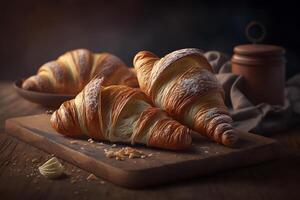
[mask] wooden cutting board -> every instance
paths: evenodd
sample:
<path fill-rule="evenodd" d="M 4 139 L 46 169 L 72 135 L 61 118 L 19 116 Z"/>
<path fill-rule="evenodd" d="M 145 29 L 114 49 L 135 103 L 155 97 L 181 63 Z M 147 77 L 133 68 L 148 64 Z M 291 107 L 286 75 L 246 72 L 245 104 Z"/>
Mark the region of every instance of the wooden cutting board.
<path fill-rule="evenodd" d="M 59 134 L 52 129 L 49 122 L 50 115 L 43 114 L 9 119 L 5 123 L 6 132 L 30 144 L 82 168 L 102 178 L 124 187 L 133 188 L 138 188 L 194 177 L 232 168 L 245 166 L 273 159 L 277 157 L 279 152 L 277 142 L 271 139 L 249 133 L 244 133 L 240 132 L 240 141 L 237 147 L 233 149 L 216 144 L 201 137 L 194 137 L 192 149 L 182 152 L 175 152 L 138 146 L 134 147 L 148 154 L 152 153 L 153 155 L 144 159 L 126 159 L 123 161 L 107 158 L 104 153 L 104 149 L 112 148 L 112 144 L 98 142 L 90 143 L 85 139 L 77 139 L 74 144 L 74 140 L 63 136 Z M 118 149 L 127 145 L 118 144 L 114 148 Z"/>

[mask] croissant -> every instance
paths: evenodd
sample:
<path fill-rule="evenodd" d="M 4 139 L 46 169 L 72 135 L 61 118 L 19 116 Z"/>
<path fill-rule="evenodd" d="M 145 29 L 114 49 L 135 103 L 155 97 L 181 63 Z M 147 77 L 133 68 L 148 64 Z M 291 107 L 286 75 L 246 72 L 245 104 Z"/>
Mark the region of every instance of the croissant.
<path fill-rule="evenodd" d="M 136 143 L 145 144 L 152 147 L 156 147 L 173 150 L 185 149 L 191 145 L 192 139 L 190 134 L 191 130 L 172 119 L 164 111 L 159 108 L 152 107 L 151 103 L 145 94 L 139 89 L 121 85 L 103 86 L 103 79 L 99 78 L 95 78 L 72 100 L 64 102 L 59 109 L 54 112 L 51 117 L 50 122 L 53 128 L 58 132 L 66 136 L 76 137 L 85 135 L 94 139 L 105 140 L 113 142 L 118 142 L 135 144 Z"/>
<path fill-rule="evenodd" d="M 138 87 L 138 84 L 135 73 L 127 67 L 118 57 L 108 53 L 104 53 L 94 54 L 90 51 L 86 49 L 79 49 L 67 52 L 54 61 L 48 62 L 40 67 L 36 75 L 30 77 L 23 82 L 22 87 L 23 89 L 42 92 L 53 93 L 78 94 L 91 79 L 96 76 L 104 77 L 103 85 L 122 84 L 132 87 Z"/>
<path fill-rule="evenodd" d="M 201 50 L 192 48 L 188 48 L 172 52 L 161 59 L 152 53 L 147 51 L 142 51 L 137 54 L 134 59 L 134 66 L 136 70 L 138 80 L 141 90 L 147 94 L 152 100 L 155 106 L 162 108 L 172 117 L 183 124 L 205 136 L 217 142 L 231 147 L 238 139 L 237 133 L 233 128 L 231 124 L 232 120 L 224 103 L 224 92 L 222 87 L 218 82 L 212 71 L 212 68 L 206 59 L 202 54 Z"/>

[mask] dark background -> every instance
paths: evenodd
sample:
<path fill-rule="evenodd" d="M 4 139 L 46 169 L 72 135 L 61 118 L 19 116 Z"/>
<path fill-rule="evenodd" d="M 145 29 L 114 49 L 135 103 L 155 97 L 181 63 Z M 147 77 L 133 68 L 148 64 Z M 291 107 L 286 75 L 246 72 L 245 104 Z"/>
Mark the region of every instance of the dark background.
<path fill-rule="evenodd" d="M 119 1 L 95 1 L 71 0 L 59 1 L 55 0 L 37 1 L 30 0 L 24 1 L 9 0 L 0 3 L 0 50 L 1 66 L 0 80 L 13 80 L 33 74 L 42 64 L 54 59 L 66 51 L 76 48 L 87 48 L 96 52 L 107 51 L 115 54 L 124 60 L 131 67 L 133 55 L 141 50 L 151 50 L 160 56 L 177 49 L 188 47 L 195 47 L 207 50 L 215 50 L 224 51 L 231 56 L 234 45 L 248 43 L 244 31 L 247 24 L 253 20 L 258 20 L 266 26 L 267 36 L 264 43 L 281 45 L 287 49 L 287 78 L 300 71 L 300 59 L 298 59 L 300 43 L 298 28 L 300 24 L 300 11 L 297 5 L 289 1 L 272 2 L 260 1 L 157 1 L 143 1 L 139 0 Z"/>

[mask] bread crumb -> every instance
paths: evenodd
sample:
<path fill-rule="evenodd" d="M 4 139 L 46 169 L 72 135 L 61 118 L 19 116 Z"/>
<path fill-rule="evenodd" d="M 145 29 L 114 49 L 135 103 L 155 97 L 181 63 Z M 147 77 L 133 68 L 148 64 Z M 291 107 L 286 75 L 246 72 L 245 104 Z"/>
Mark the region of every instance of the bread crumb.
<path fill-rule="evenodd" d="M 98 179 L 95 175 L 91 173 L 86 179 L 89 181 L 93 180 L 97 180 Z"/>
<path fill-rule="evenodd" d="M 127 156 L 130 159 L 138 158 L 142 158 L 143 159 L 147 157 L 148 156 L 146 154 L 139 150 L 129 147 L 124 147 L 118 150 L 110 149 L 104 149 L 104 152 L 107 158 L 115 158 L 116 160 L 123 161 Z M 151 155 L 150 154 L 148 155 L 152 156 L 152 153 Z"/>
<path fill-rule="evenodd" d="M 133 159 L 137 156 L 133 153 L 130 153 L 128 157 L 130 158 L 128 159 Z"/>
<path fill-rule="evenodd" d="M 93 139 L 89 138 L 91 139 L 88 139 L 89 144 L 90 143 L 94 143 Z"/>
<path fill-rule="evenodd" d="M 116 160 L 121 161 L 126 160 L 124 158 L 116 156 L 116 158 L 115 156 Z"/>
<path fill-rule="evenodd" d="M 115 157 L 115 152 L 111 150 L 105 150 L 106 157 L 111 158 Z"/>

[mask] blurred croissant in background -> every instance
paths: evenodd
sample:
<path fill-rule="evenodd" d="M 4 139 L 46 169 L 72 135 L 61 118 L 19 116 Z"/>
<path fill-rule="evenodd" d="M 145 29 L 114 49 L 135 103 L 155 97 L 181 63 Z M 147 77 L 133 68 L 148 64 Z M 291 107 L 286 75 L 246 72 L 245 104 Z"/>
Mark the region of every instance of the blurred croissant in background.
<path fill-rule="evenodd" d="M 213 73 L 210 65 L 199 49 L 190 48 L 175 51 L 162 58 L 158 57 L 152 53 L 147 51 L 142 51 L 137 54 L 134 59 L 134 66 L 136 70 L 138 80 L 141 90 L 147 94 L 152 100 L 155 106 L 162 108 L 171 116 L 183 124 L 193 129 L 203 135 L 219 143 L 229 146 L 233 146 L 238 139 L 237 133 L 232 126 L 232 120 L 224 103 L 224 92 L 222 87 L 217 80 Z"/>
<path fill-rule="evenodd" d="M 78 94 L 90 80 L 96 76 L 104 78 L 103 85 L 112 85 L 117 84 L 126 85 L 132 87 L 138 87 L 138 84 L 135 73 L 130 69 L 117 57 L 108 53 L 104 53 L 94 54 L 90 51 L 86 49 L 79 49 L 67 52 L 54 61 L 51 61 L 41 66 L 36 75 L 30 77 L 23 82 L 22 87 L 24 89 L 34 91 L 49 93 Z"/>

